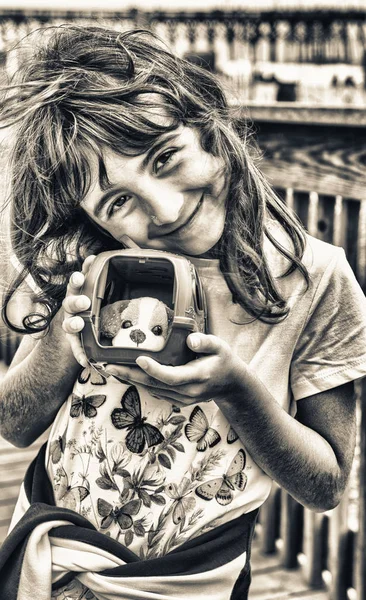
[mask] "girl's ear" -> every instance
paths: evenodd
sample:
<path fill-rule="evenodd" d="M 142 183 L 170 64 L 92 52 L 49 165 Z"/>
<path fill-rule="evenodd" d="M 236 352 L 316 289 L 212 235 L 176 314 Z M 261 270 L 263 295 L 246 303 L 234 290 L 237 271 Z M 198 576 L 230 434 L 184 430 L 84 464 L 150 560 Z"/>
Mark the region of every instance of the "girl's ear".
<path fill-rule="evenodd" d="M 128 300 L 121 300 L 105 306 L 101 309 L 100 316 L 100 334 L 107 338 L 114 338 L 117 334 L 121 327 L 121 315 L 128 305 L 130 301 Z"/>

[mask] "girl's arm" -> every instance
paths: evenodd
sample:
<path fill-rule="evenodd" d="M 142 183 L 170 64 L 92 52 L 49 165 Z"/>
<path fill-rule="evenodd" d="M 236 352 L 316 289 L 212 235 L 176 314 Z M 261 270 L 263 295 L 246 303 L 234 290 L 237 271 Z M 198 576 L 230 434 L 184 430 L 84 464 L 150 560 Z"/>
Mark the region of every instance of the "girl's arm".
<path fill-rule="evenodd" d="M 52 321 L 48 333 L 38 340 L 28 335 L 24 337 L 6 375 L 0 383 L 0 435 L 16 446 L 23 447 L 28 446 L 50 426 L 60 407 L 67 398 L 72 390 L 80 365 L 86 365 L 86 357 L 82 350 L 79 335 L 72 335 L 74 328 L 71 321 L 76 322 L 80 331 L 84 322 L 76 313 L 89 307 L 90 301 L 88 297 L 80 295 L 80 289 L 84 282 L 84 277 L 95 257 L 91 256 L 84 261 L 82 272 L 76 272 L 70 278 L 62 308 L 58 312 Z M 33 308 L 24 289 L 23 303 L 29 302 L 28 309 L 31 313 Z M 15 307 L 9 307 L 14 310 L 16 317 L 17 307 L 15 302 Z M 72 348 L 76 345 L 73 339 L 77 339 L 77 348 Z"/>
<path fill-rule="evenodd" d="M 81 367 L 74 358 L 62 327 L 63 310 L 60 310 L 51 323 L 49 332 L 43 337 L 37 340 L 29 336 L 24 337 L 8 371 L 0 383 L 0 435 L 16 446 L 23 447 L 28 446 L 43 433 L 52 422 L 59 408 L 71 392 L 76 376 Z"/>
<path fill-rule="evenodd" d="M 220 408 L 239 435 L 251 455 L 259 466 L 298 501 L 310 509 L 317 511 L 329 510 L 337 506 L 345 489 L 352 464 L 356 431 L 354 386 L 352 382 L 298 401 L 296 419 L 290 416 L 272 397 L 264 385 L 251 374 L 250 383 L 246 387 L 245 397 L 242 402 L 231 402 L 225 399 L 220 402 Z"/>

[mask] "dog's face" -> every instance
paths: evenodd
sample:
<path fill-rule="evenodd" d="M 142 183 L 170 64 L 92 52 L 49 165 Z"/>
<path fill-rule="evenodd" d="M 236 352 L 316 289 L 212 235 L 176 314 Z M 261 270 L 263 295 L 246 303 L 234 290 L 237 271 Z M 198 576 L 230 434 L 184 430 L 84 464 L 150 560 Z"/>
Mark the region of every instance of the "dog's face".
<path fill-rule="evenodd" d="M 127 348 L 138 348 L 144 350 L 159 351 L 164 348 L 170 325 L 174 316 L 174 312 L 161 301 L 157 299 L 148 297 L 124 301 L 118 301 L 102 308 L 101 313 L 101 334 L 105 337 L 112 339 L 112 345 Z"/>

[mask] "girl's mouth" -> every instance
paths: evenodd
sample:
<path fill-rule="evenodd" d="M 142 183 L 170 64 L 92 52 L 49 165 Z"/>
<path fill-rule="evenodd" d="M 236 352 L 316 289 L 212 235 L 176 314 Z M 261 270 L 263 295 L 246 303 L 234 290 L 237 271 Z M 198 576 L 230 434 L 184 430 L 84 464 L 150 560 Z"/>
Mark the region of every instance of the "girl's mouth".
<path fill-rule="evenodd" d="M 180 236 L 187 229 L 191 226 L 195 219 L 203 203 L 204 198 L 204 194 L 203 193 L 197 205 L 187 221 L 172 231 L 167 233 L 160 237 Z"/>

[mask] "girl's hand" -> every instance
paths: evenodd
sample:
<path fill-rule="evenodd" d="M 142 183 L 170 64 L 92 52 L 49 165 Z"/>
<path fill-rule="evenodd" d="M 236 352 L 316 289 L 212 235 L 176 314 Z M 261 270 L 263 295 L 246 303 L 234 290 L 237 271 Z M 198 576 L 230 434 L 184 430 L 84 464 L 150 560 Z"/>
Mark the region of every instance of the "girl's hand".
<path fill-rule="evenodd" d="M 106 372 L 127 383 L 145 386 L 153 396 L 184 405 L 213 400 L 218 401 L 222 398 L 242 392 L 246 369 L 245 363 L 233 353 L 229 345 L 218 337 L 199 333 L 191 333 L 187 339 L 187 345 L 195 352 L 200 355 L 198 359 L 181 366 L 166 366 L 160 364 L 152 358 L 143 356 L 137 358 L 136 362 L 139 368 L 122 365 L 107 365 Z"/>
<path fill-rule="evenodd" d="M 84 367 L 88 365 L 88 361 L 82 346 L 79 333 L 80 334 L 84 326 L 84 320 L 76 313 L 89 309 L 91 301 L 88 296 L 82 295 L 80 292 L 85 280 L 85 276 L 88 272 L 92 263 L 94 262 L 96 256 L 92 255 L 87 257 L 83 264 L 82 272 L 75 271 L 71 276 L 68 284 L 65 298 L 63 302 L 64 316 L 62 327 L 65 332 L 70 344 L 74 357 L 79 364 Z"/>

